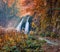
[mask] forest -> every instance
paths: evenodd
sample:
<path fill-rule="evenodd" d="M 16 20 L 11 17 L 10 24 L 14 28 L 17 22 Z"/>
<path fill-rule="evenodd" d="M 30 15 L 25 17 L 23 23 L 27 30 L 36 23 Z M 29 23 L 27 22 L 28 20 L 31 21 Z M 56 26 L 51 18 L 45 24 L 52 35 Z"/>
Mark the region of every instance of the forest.
<path fill-rule="evenodd" d="M 0 0 L 0 52 L 60 52 L 60 0 Z"/>

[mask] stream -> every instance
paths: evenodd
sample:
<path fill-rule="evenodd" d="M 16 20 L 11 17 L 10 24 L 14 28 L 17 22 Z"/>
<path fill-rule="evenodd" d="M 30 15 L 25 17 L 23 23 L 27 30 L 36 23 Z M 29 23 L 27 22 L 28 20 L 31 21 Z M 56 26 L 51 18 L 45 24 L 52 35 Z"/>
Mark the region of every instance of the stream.
<path fill-rule="evenodd" d="M 60 43 L 49 40 L 45 38 L 40 37 L 37 39 L 42 40 L 44 40 L 48 43 L 46 44 L 54 45 L 58 46 Z"/>

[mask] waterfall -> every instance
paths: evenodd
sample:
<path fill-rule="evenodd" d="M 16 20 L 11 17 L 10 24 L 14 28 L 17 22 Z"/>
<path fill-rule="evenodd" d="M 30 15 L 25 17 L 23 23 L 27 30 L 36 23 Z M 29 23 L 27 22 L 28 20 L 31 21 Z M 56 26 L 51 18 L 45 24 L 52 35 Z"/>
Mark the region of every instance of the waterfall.
<path fill-rule="evenodd" d="M 29 21 L 28 23 L 29 17 L 26 22 L 25 29 L 25 33 L 26 35 L 29 31 Z"/>
<path fill-rule="evenodd" d="M 21 32 L 23 29 L 24 27 L 24 33 L 27 34 L 29 33 L 29 21 L 28 21 L 30 17 L 31 16 L 26 16 L 26 19 L 25 17 L 23 18 L 22 19 L 16 28 L 16 30 Z"/>
<path fill-rule="evenodd" d="M 20 22 L 18 26 L 16 28 L 17 31 L 21 31 L 22 30 L 22 26 L 24 19 L 24 17 Z"/>

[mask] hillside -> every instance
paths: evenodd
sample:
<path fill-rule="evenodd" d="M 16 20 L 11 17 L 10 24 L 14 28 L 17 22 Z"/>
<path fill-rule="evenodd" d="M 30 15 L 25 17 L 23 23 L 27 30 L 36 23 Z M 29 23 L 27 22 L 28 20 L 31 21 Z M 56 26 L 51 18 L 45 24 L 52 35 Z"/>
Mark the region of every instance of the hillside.
<path fill-rule="evenodd" d="M 60 0 L 0 0 L 0 52 L 60 52 Z"/>

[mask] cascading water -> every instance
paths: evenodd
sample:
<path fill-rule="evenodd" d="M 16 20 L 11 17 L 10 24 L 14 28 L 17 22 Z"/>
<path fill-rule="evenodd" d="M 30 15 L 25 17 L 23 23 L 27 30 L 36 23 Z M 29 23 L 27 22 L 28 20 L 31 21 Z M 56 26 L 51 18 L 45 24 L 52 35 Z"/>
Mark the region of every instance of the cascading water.
<path fill-rule="evenodd" d="M 29 18 L 28 16 L 25 26 L 25 32 L 23 33 L 27 34 L 29 31 L 29 21 L 28 23 Z"/>
<path fill-rule="evenodd" d="M 25 19 L 25 17 L 23 18 L 22 19 L 19 24 L 16 28 L 16 30 L 21 32 L 23 29 L 24 28 L 24 33 L 27 34 L 28 34 L 29 30 L 29 21 L 28 21 L 30 17 L 28 16 L 27 15 Z M 24 26 L 25 26 L 26 27 L 24 27 Z"/>
<path fill-rule="evenodd" d="M 24 19 L 24 17 L 16 28 L 17 31 L 21 31 L 22 30 L 22 26 Z"/>

